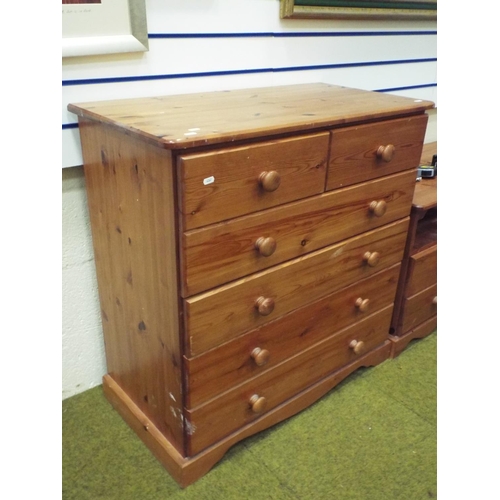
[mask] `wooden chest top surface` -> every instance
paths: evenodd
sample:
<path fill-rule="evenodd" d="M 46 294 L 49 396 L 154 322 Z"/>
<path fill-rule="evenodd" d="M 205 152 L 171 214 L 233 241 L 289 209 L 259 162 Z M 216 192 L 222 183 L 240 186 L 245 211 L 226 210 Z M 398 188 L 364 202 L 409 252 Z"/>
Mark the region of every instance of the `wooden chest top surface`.
<path fill-rule="evenodd" d="M 68 110 L 82 117 L 113 125 L 123 130 L 136 134 L 167 149 L 182 149 L 260 137 L 272 134 L 282 134 L 357 123 L 367 120 L 382 119 L 399 115 L 417 114 L 434 107 L 432 102 L 320 83 L 249 89 L 117 100 L 68 105 Z"/>

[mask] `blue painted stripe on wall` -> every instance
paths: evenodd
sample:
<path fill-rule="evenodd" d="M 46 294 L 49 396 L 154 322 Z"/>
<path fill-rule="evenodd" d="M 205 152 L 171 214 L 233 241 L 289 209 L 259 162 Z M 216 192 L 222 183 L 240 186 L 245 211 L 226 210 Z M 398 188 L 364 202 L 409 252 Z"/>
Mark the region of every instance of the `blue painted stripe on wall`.
<path fill-rule="evenodd" d="M 396 60 L 349 63 L 330 64 L 324 65 L 273 68 L 263 68 L 240 70 L 230 70 L 210 72 L 184 73 L 177 74 L 149 75 L 122 77 L 99 78 L 91 79 L 67 80 L 62 80 L 62 86 L 68 86 L 98 84 L 118 83 L 166 79 L 189 78 L 215 76 L 222 76 L 248 74 L 271 72 L 281 72 L 302 71 L 324 69 L 333 69 L 353 67 L 373 66 L 420 63 L 431 62 L 436 62 L 438 58 L 424 58 L 422 59 Z"/>
<path fill-rule="evenodd" d="M 375 92 L 379 92 L 383 93 L 386 92 L 390 92 L 404 90 L 408 90 L 422 88 L 437 87 L 437 83 L 433 83 L 429 84 L 413 85 L 411 86 L 397 87 L 381 89 L 374 89 Z"/>
<path fill-rule="evenodd" d="M 374 36 L 398 36 L 421 35 L 437 35 L 437 31 L 428 30 L 424 31 L 377 31 L 327 32 L 259 32 L 237 33 L 148 33 L 148 39 L 159 39 L 212 38 L 226 38 L 249 37 L 281 37 L 285 38 L 292 37 L 351 37 Z"/>
<path fill-rule="evenodd" d="M 421 58 L 423 59 L 400 60 L 378 61 L 363 62 L 353 63 L 341 63 L 326 65 L 317 65 L 294 67 L 290 67 L 274 68 L 273 71 L 278 72 L 299 71 L 306 70 L 329 69 L 333 69 L 353 67 L 363 67 L 385 65 L 389 65 L 413 63 L 432 62 L 436 62 L 438 58 Z"/>
<path fill-rule="evenodd" d="M 437 87 L 437 83 L 428 83 L 430 84 L 425 84 L 410 86 L 400 87 L 396 87 L 388 89 L 374 89 L 373 91 L 382 93 L 387 92 L 412 89 L 420 88 L 433 87 Z M 71 123 L 69 124 L 63 124 L 62 127 L 63 130 L 67 129 L 78 128 L 78 123 Z"/>
<path fill-rule="evenodd" d="M 437 35 L 437 31 L 428 30 L 426 31 L 366 31 L 344 32 L 341 31 L 337 32 L 287 32 L 273 33 L 273 37 L 324 37 L 322 36 L 331 37 L 347 37 L 380 36 L 398 36 L 421 35 Z"/>

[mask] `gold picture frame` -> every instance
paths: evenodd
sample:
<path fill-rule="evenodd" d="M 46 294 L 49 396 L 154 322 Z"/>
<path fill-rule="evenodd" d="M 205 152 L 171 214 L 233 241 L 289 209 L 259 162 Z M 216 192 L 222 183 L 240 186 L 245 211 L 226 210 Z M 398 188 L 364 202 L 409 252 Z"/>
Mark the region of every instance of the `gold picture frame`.
<path fill-rule="evenodd" d="M 390 19 L 413 20 L 428 20 L 437 19 L 437 0 L 280 0 L 280 18 L 285 19 Z"/>

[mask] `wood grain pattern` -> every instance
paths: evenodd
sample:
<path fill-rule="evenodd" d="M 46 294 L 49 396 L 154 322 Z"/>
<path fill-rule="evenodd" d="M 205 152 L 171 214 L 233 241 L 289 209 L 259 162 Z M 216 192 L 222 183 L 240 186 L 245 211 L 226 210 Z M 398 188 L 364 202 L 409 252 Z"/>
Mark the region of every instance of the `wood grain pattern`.
<path fill-rule="evenodd" d="M 103 376 L 103 391 L 105 396 L 126 422 L 179 484 L 183 485 L 183 470 L 187 464 L 187 460 L 163 433 L 160 429 L 151 419 L 129 396 L 113 379 L 110 375 Z"/>
<path fill-rule="evenodd" d="M 187 297 L 302 255 L 361 233 L 408 216 L 410 212 L 416 173 L 412 170 L 324 194 L 197 230 L 186 232 L 182 239 L 181 266 L 182 296 Z M 254 244 L 260 237 L 272 237 L 277 246 L 271 256 L 261 256 Z M 386 212 L 379 218 L 370 211 L 370 204 L 373 200 L 386 201 Z"/>
<path fill-rule="evenodd" d="M 326 297 L 314 303 L 293 311 L 289 314 L 194 358 L 184 358 L 187 381 L 187 389 L 186 408 L 193 408 L 257 375 L 261 374 L 285 360 L 366 316 L 392 304 L 393 303 L 401 265 L 397 264 L 389 268 Z M 257 347 L 269 353 L 269 358 L 263 366 L 257 366 L 252 357 L 252 353 Z M 362 313 L 355 305 L 359 296 L 369 300 L 369 308 Z"/>
<path fill-rule="evenodd" d="M 437 330 L 437 314 L 404 334 L 400 336 L 388 335 L 392 345 L 391 350 L 391 358 L 397 357 L 408 345 L 412 340 L 426 337 Z"/>
<path fill-rule="evenodd" d="M 420 181 L 416 185 L 413 203 L 415 209 L 423 212 L 435 207 L 437 207 L 437 177 L 432 178 L 424 178 Z"/>
<path fill-rule="evenodd" d="M 394 305 L 394 312 L 390 332 L 394 336 L 399 337 L 407 333 L 403 326 L 405 311 L 405 301 L 409 296 L 407 289 L 409 282 L 410 259 L 412 255 L 417 254 L 428 249 L 433 249 L 437 244 L 437 177 L 430 179 L 424 179 L 416 184 L 410 217 L 410 221 L 405 249 L 401 267 L 401 272 Z M 437 143 L 432 143 L 424 146 L 420 164 L 432 161 L 432 155 L 437 152 Z M 436 271 L 432 270 L 432 275 L 436 277 L 437 265 L 436 261 Z M 428 286 L 436 281 L 432 278 L 432 283 L 427 281 Z"/>
<path fill-rule="evenodd" d="M 272 320 L 359 280 L 367 277 L 384 268 L 398 263 L 402 258 L 408 225 L 408 217 L 399 221 L 374 230 L 279 265 L 199 295 L 194 296 L 184 301 L 185 314 L 186 352 L 187 357 L 194 356 Z M 273 313 L 266 316 L 260 316 L 253 305 L 259 296 L 269 297 L 275 300 L 275 307 Z M 377 267 L 369 267 L 363 260 L 363 255 L 367 250 L 380 253 L 380 261 Z"/>
<path fill-rule="evenodd" d="M 413 202 L 414 210 L 425 212 L 430 209 L 437 207 L 437 177 L 432 178 L 424 178 L 416 184 Z M 420 161 L 420 165 L 431 165 L 433 155 L 437 153 L 437 142 L 431 142 L 433 143 L 424 144 Z"/>
<path fill-rule="evenodd" d="M 109 401 L 182 488 L 186 487 L 194 482 L 204 475 L 222 458 L 229 448 L 241 440 L 280 422 L 294 415 L 312 404 L 341 382 L 358 368 L 378 365 L 389 357 L 392 344 L 388 341 L 361 357 L 289 399 L 263 415 L 256 420 L 242 427 L 196 455 L 186 458 L 182 458 L 177 451 L 161 433 L 149 419 L 117 385 L 109 376 L 104 377 L 104 392 Z"/>
<path fill-rule="evenodd" d="M 428 119 L 427 114 L 418 116 L 345 128 L 332 131 L 331 150 L 327 175 L 327 190 L 339 188 L 404 170 L 416 168 L 419 164 L 426 127 Z M 377 156 L 377 151 L 381 145 L 394 145 L 394 152 L 390 161 L 385 161 Z"/>
<path fill-rule="evenodd" d="M 437 245 L 435 245 L 411 256 L 410 259 L 408 274 L 408 283 L 406 289 L 406 296 L 409 297 L 431 286 L 437 282 Z"/>
<path fill-rule="evenodd" d="M 195 409 L 186 411 L 186 417 L 190 423 L 191 432 L 188 446 L 189 454 L 195 454 L 244 425 L 259 417 L 251 409 L 249 402 L 253 394 L 266 398 L 268 411 L 294 395 L 343 366 L 353 361 L 358 357 L 348 345 L 354 339 L 364 341 L 368 352 L 387 341 L 387 334 L 392 314 L 392 305 L 391 305 L 303 351 L 266 372 L 260 375 Z"/>
<path fill-rule="evenodd" d="M 219 150 L 212 152 L 181 156 L 177 160 L 179 172 L 179 199 L 184 229 L 187 230 L 239 216 L 323 192 L 324 188 L 329 136 L 327 133 L 310 136 L 301 136 L 283 140 L 266 142 L 244 147 Z M 277 172 L 281 180 L 278 188 L 272 191 L 265 191 L 259 181 L 259 176 L 264 172 Z"/>
<path fill-rule="evenodd" d="M 320 83 L 306 84 L 191 94 L 187 95 L 125 99 L 68 105 L 68 110 L 80 116 L 110 124 L 127 133 L 140 136 L 146 140 L 170 149 L 182 149 L 273 135 L 313 130 L 390 117 L 421 113 L 435 106 L 432 102 Z"/>
<path fill-rule="evenodd" d="M 427 248 L 430 248 L 437 245 L 437 227 L 438 223 L 437 218 L 437 207 L 431 208 L 425 212 L 421 212 L 421 214 L 425 214 L 418 220 L 410 255 L 421 252 Z"/>
<path fill-rule="evenodd" d="M 421 165 L 431 165 L 432 163 L 432 158 L 434 154 L 437 154 L 437 141 L 433 141 L 435 142 L 430 142 L 423 145 L 421 157 L 420 162 Z"/>
<path fill-rule="evenodd" d="M 183 423 L 178 416 L 182 412 L 181 355 L 178 334 L 179 329 L 178 312 L 176 257 L 176 226 L 174 216 L 174 184 L 170 153 L 96 123 L 80 120 L 80 127 L 86 184 L 98 282 L 108 372 L 116 382 L 179 450 L 183 450 Z"/>
<path fill-rule="evenodd" d="M 421 291 L 405 300 L 403 321 L 402 326 L 402 331 L 405 333 L 414 328 L 431 317 L 437 315 L 437 305 L 433 303 L 433 299 L 437 296 L 437 285 L 434 285 L 422 291 Z"/>
<path fill-rule="evenodd" d="M 392 344 L 386 337 L 394 306 L 394 292 L 410 220 L 408 216 L 427 117 L 425 112 L 433 103 L 323 84 L 300 85 L 69 105 L 68 110 L 78 113 L 97 270 L 108 370 L 103 382 L 105 395 L 181 486 L 187 486 L 209 470 L 234 443 L 306 408 L 358 367 L 376 364 L 389 357 Z M 422 331 L 412 323 L 426 320 L 422 312 L 424 295 L 416 294 L 408 307 L 412 312 L 411 332 Z"/>

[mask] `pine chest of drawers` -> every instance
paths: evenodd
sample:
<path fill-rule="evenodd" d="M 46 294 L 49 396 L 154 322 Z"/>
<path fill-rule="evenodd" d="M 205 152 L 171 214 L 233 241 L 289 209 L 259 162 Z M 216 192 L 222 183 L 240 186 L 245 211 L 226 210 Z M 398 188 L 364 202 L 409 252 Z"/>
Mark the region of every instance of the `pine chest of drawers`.
<path fill-rule="evenodd" d="M 397 357 L 413 339 L 425 337 L 436 330 L 437 324 L 437 176 L 430 178 L 424 178 L 416 184 L 412 205 L 408 233 L 395 300 L 390 332 L 390 339 L 392 343 L 391 357 Z M 432 156 L 437 153 L 437 142 L 424 145 L 420 165 L 431 165 Z"/>
<path fill-rule="evenodd" d="M 322 84 L 302 85 L 68 105 L 78 115 L 108 368 L 103 384 L 105 395 L 181 486 L 188 485 L 207 472 L 233 444 L 292 415 L 310 405 L 360 366 L 376 365 L 390 356 L 388 334 L 407 232 L 415 179 L 426 127 L 429 102 Z"/>

